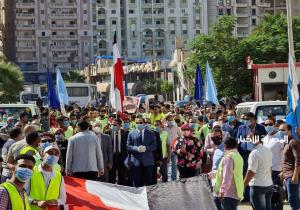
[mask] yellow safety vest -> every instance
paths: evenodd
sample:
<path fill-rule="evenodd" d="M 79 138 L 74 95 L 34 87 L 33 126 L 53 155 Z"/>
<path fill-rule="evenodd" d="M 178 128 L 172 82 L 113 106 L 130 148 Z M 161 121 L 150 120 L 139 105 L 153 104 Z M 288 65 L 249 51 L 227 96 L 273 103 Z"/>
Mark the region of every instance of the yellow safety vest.
<path fill-rule="evenodd" d="M 36 165 L 33 170 L 33 174 L 30 181 L 30 192 L 29 196 L 31 199 L 48 201 L 51 200 L 58 200 L 60 193 L 60 188 L 62 180 L 62 176 L 60 172 L 55 170 L 53 170 L 54 176 L 50 180 L 48 188 L 46 190 L 46 186 L 42 172 L 38 171 L 38 167 Z M 42 210 L 42 208 L 40 208 L 36 205 L 31 205 L 31 209 L 34 210 Z"/>
<path fill-rule="evenodd" d="M 241 201 L 243 198 L 244 189 L 243 174 L 243 160 L 241 156 L 238 152 L 229 152 L 231 153 L 226 154 L 231 157 L 234 163 L 234 166 L 233 175 L 235 183 L 237 195 L 237 196 Z M 217 171 L 216 178 L 215 192 L 218 194 L 220 191 L 221 184 L 222 180 L 223 166 L 224 156 L 220 163 Z"/>
<path fill-rule="evenodd" d="M 66 140 L 67 140 L 74 135 L 74 130 L 72 126 L 69 126 L 67 130 L 64 132 L 64 136 Z"/>
<path fill-rule="evenodd" d="M 42 161 L 41 155 L 40 154 L 38 150 L 31 146 L 27 146 L 23 148 L 20 152 L 20 154 L 27 154 L 28 152 L 32 152 L 36 162 L 35 165 L 39 165 Z"/>
<path fill-rule="evenodd" d="M 162 149 L 162 157 L 165 158 L 168 156 L 167 153 L 167 144 L 169 136 L 167 131 L 162 131 L 160 134 L 161 145 Z"/>
<path fill-rule="evenodd" d="M 11 204 L 12 206 L 12 210 L 29 210 L 31 209 L 29 204 L 27 195 L 25 194 L 24 193 L 25 201 L 23 201 L 21 196 L 20 196 L 19 192 L 15 186 L 11 183 L 10 182 L 6 182 L 0 185 L 0 186 L 4 187 L 8 192 L 10 199 Z M 24 206 L 25 203 L 25 208 Z"/>

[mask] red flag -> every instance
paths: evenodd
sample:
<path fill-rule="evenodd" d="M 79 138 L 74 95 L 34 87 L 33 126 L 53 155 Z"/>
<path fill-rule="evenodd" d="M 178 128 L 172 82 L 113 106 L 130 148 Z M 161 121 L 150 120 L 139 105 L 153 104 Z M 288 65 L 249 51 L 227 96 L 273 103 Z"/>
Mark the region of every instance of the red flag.
<path fill-rule="evenodd" d="M 113 108 L 118 112 L 123 112 L 124 91 L 123 82 L 124 72 L 121 58 L 117 45 L 116 32 L 114 36 L 113 49 L 113 68 L 111 74 L 111 82 L 110 99 L 112 107 Z"/>

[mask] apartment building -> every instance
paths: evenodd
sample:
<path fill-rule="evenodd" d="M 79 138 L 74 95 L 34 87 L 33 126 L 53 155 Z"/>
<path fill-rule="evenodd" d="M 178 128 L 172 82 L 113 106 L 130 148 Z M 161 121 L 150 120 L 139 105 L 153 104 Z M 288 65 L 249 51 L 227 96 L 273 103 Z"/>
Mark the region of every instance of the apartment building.
<path fill-rule="evenodd" d="M 275 15 L 279 13 L 285 13 L 286 15 L 286 0 L 265 0 L 265 2 L 270 4 L 270 7 L 266 8 L 266 13 L 269 13 Z M 292 15 L 295 16 L 300 16 L 300 1 L 298 0 L 291 0 L 292 8 Z"/>
<path fill-rule="evenodd" d="M 114 31 L 117 31 L 119 45 L 122 50 L 121 54 L 131 58 L 141 58 L 160 59 L 171 58 L 172 53 L 175 48 L 175 37 L 182 37 L 186 44 L 195 37 L 196 34 L 203 33 L 208 33 L 208 28 L 211 23 L 217 19 L 216 2 L 214 6 L 213 3 L 217 0 L 95 0 L 96 10 L 94 30 L 94 42 L 95 40 L 94 50 L 95 54 L 102 55 L 110 55 L 112 52 L 112 40 Z M 215 13 L 208 14 L 208 11 L 215 11 Z"/>
<path fill-rule="evenodd" d="M 6 27 L 6 38 L 13 40 L 14 43 L 7 43 L 7 54 L 10 55 L 10 59 L 18 63 L 24 73 L 25 80 L 31 82 L 45 80 L 45 68 L 48 67 L 53 71 L 58 65 L 62 71 L 66 71 L 83 68 L 86 65 L 92 62 L 92 56 L 93 52 L 92 39 L 93 35 L 92 30 L 92 4 L 90 0 L 15 0 L 17 1 L 6 0 L 5 11 L 12 16 L 10 17 L 6 15 L 9 19 L 9 23 Z"/>

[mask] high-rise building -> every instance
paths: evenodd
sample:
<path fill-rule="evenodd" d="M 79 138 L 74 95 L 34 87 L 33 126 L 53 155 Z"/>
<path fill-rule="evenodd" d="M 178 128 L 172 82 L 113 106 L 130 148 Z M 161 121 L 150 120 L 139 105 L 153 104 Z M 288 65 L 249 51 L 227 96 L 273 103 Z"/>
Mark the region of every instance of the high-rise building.
<path fill-rule="evenodd" d="M 270 14 L 275 15 L 281 13 L 285 13 L 285 15 L 287 10 L 286 4 L 286 0 L 265 0 L 265 2 L 270 4 L 270 7 L 268 8 L 266 8 L 266 12 Z M 295 16 L 299 16 L 300 14 L 300 1 L 298 0 L 291 0 L 292 8 L 292 15 Z"/>
<path fill-rule="evenodd" d="M 94 39 L 96 44 L 94 50 L 95 54 L 102 55 L 111 55 L 112 51 L 112 45 L 113 35 L 115 31 L 117 32 L 118 42 L 122 50 L 122 54 L 130 58 L 154 58 L 152 59 L 170 58 L 175 47 L 175 37 L 182 37 L 186 44 L 195 37 L 196 34 L 203 33 L 208 33 L 208 27 L 211 22 L 216 19 L 217 15 L 216 13 L 211 16 L 208 12 L 208 0 L 95 0 L 96 10 L 94 30 Z M 210 7 L 216 9 L 216 7 Z"/>
<path fill-rule="evenodd" d="M 91 0 L 19 0 L 13 1 L 9 0 L 5 0 L 5 6 L 7 21 L 5 35 L 5 39 L 10 40 L 6 45 L 6 52 L 9 56 L 9 58 L 19 64 L 24 74 L 26 81 L 43 81 L 45 78 L 45 68 L 48 67 L 53 71 L 57 65 L 64 71 L 80 69 L 91 62 L 93 50 L 92 45 L 92 4 Z"/>

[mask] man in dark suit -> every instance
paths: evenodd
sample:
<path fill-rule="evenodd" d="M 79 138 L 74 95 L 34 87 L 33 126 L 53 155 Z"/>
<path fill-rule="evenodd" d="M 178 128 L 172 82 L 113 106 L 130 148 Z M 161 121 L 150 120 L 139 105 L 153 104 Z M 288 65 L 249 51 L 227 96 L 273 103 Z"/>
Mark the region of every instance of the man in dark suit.
<path fill-rule="evenodd" d="M 137 129 L 132 131 L 128 134 L 127 145 L 128 152 L 132 155 L 131 161 L 133 164 L 130 169 L 130 173 L 133 181 L 132 186 L 138 187 L 146 185 L 151 185 L 153 182 L 153 170 L 154 162 L 153 151 L 157 150 L 157 145 L 155 135 L 152 131 L 144 128 L 144 124 L 145 122 L 143 118 L 136 119 Z"/>
<path fill-rule="evenodd" d="M 93 130 L 97 136 L 99 141 L 100 141 L 103 157 L 104 169 L 104 174 L 101 178 L 100 176 L 100 181 L 105 182 L 109 182 L 109 172 L 112 170 L 113 166 L 113 162 L 112 141 L 110 136 L 106 134 L 101 133 L 101 129 L 99 126 L 95 126 Z"/>
<path fill-rule="evenodd" d="M 112 143 L 112 149 L 111 153 L 113 156 L 113 166 L 111 170 L 109 172 L 109 182 L 115 184 L 117 181 L 117 184 L 122 185 L 128 185 L 128 175 L 127 177 L 128 170 L 124 163 L 125 160 L 127 156 L 127 139 L 129 131 L 127 130 L 122 129 L 122 120 L 118 118 L 113 120 L 112 126 L 108 133 L 110 136 Z"/>

